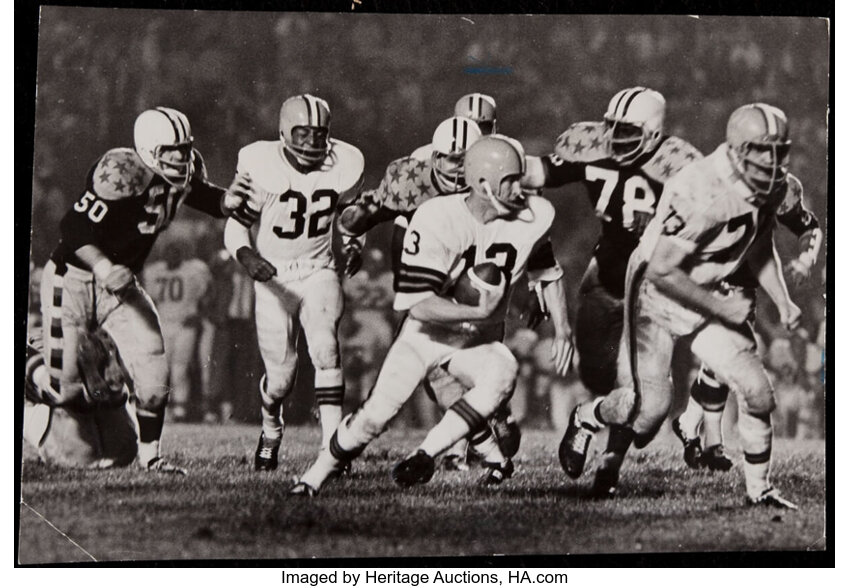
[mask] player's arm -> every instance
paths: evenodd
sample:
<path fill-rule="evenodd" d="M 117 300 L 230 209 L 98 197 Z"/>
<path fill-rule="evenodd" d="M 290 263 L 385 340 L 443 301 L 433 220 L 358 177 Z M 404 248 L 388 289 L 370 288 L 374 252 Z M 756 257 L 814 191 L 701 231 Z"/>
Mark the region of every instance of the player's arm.
<path fill-rule="evenodd" d="M 246 270 L 252 279 L 263 282 L 268 281 L 277 274 L 276 267 L 267 260 L 255 250 L 251 242 L 250 230 L 235 217 L 231 217 L 226 221 L 224 233 L 224 245 L 228 251 Z"/>
<path fill-rule="evenodd" d="M 558 187 L 583 179 L 583 166 L 575 163 L 564 161 L 555 152 L 542 157 L 532 156 L 526 156 L 526 172 L 521 181 L 521 187 L 535 189 Z"/>
<path fill-rule="evenodd" d="M 203 159 L 197 151 L 195 151 L 195 173 L 190 183 L 191 189 L 184 202 L 189 206 L 216 218 L 224 218 L 234 213 L 251 197 L 253 190 L 250 176 L 242 171 L 237 173 L 229 188 L 225 189 L 212 183 L 208 180 L 206 168 Z"/>
<path fill-rule="evenodd" d="M 377 189 L 358 192 L 357 197 L 348 201 L 340 200 L 339 228 L 342 234 L 346 235 L 357 236 L 364 234 L 379 224 L 393 219 L 397 213 L 383 205 L 392 195 L 392 188 L 393 174 L 398 174 L 399 161 L 393 161 L 388 167 Z"/>
<path fill-rule="evenodd" d="M 781 269 L 781 264 L 773 237 L 773 229 L 765 231 L 752 245 L 747 258 L 747 262 L 755 275 L 760 285 L 765 291 L 776 306 L 780 316 L 780 322 L 790 330 L 795 329 L 799 324 L 802 312 L 791 299 Z"/>
<path fill-rule="evenodd" d="M 479 291 L 479 299 L 477 307 L 458 303 L 451 299 L 434 294 L 423 299 L 411 307 L 409 311 L 410 316 L 420 321 L 443 324 L 483 320 L 489 317 L 499 305 L 504 293 L 504 278 L 497 288 L 483 288 L 473 282 Z"/>
<path fill-rule="evenodd" d="M 554 363 L 556 372 L 562 376 L 566 374 L 571 364 L 574 350 L 572 330 L 569 323 L 566 290 L 563 283 L 563 271 L 555 258 L 550 238 L 547 233 L 538 243 L 533 250 L 529 258 L 527 269 L 530 287 L 535 290 L 540 286 L 542 293 L 544 310 L 548 311 L 554 330 L 554 337 L 551 350 L 551 357 Z"/>
<path fill-rule="evenodd" d="M 799 284 L 807 280 L 818 258 L 823 240 L 823 235 L 817 216 L 806 207 L 802 199 L 803 191 L 800 181 L 794 176 L 789 174 L 788 179 L 789 186 L 785 201 L 777 213 L 777 220 L 798 237 L 798 256 L 789 262 L 786 267 L 795 282 Z"/>

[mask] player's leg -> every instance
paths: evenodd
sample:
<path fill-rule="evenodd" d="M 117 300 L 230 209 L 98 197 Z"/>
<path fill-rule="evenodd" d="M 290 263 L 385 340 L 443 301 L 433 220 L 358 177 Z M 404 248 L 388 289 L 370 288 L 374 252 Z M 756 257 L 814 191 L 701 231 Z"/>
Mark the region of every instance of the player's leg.
<path fill-rule="evenodd" d="M 693 382 L 687 407 L 684 413 L 673 420 L 673 429 L 685 447 L 685 461 L 689 467 L 694 468 L 702 466 L 714 470 L 729 470 L 733 464 L 724 453 L 722 433 L 722 416 L 729 392 L 729 387 L 719 382 L 713 372 L 703 364 L 697 377 Z M 700 438 L 700 430 L 701 426 L 705 437 L 704 450 Z"/>
<path fill-rule="evenodd" d="M 403 331 L 388 352 L 376 382 L 368 398 L 357 411 L 343 419 L 330 441 L 329 448 L 321 451 L 316 461 L 300 479 L 292 493 L 311 495 L 316 493 L 328 478 L 360 455 L 367 445 L 384 431 L 392 418 L 397 414 L 427 373 L 430 363 L 426 357 L 432 350 L 422 338 L 409 340 Z M 441 346 L 435 346 L 438 352 Z"/>
<path fill-rule="evenodd" d="M 140 465 L 149 469 L 179 473 L 186 473 L 179 468 L 172 466 L 161 459 L 160 444 L 169 394 L 168 377 L 168 366 L 158 316 L 152 300 L 137 283 L 122 293 L 120 299 L 98 287 L 95 294 L 98 300 L 96 313 L 98 317 L 105 317 L 101 325 L 115 342 L 122 360 L 132 380 L 132 386 L 136 399 L 135 407 L 139 430 L 139 444 L 138 453 Z"/>
<path fill-rule="evenodd" d="M 329 269 L 323 269 L 310 276 L 300 286 L 302 301 L 300 312 L 300 319 L 305 335 L 309 353 L 315 369 L 315 393 L 320 415 L 322 431 L 322 448 L 327 448 L 333 433 L 340 423 L 344 398 L 344 383 L 341 365 L 338 337 L 338 328 L 343 310 L 343 291 L 336 273 Z"/>
<path fill-rule="evenodd" d="M 433 460 L 458 440 L 479 429 L 504 401 L 509 399 L 517 377 L 518 365 L 516 359 L 504 344 L 496 342 L 461 350 L 452 355 L 447 367 L 448 372 L 457 378 L 469 389 L 462 398 L 453 404 L 436 426 L 432 428 L 416 452 L 395 467 L 393 471 L 394 480 L 401 485 L 409 485 L 427 482 L 433 473 Z"/>
<path fill-rule="evenodd" d="M 260 382 L 262 430 L 255 456 L 254 469 L 259 470 L 275 470 L 278 463 L 278 454 L 284 427 L 282 412 L 283 401 L 291 391 L 295 381 L 297 362 L 296 342 L 297 328 L 294 318 L 297 314 L 300 304 L 300 297 L 280 282 L 271 281 L 267 283 L 255 282 L 255 308 L 257 339 L 264 366 L 265 373 Z"/>
<path fill-rule="evenodd" d="M 135 459 L 138 449 L 138 443 L 136 426 L 129 412 L 127 403 L 117 407 L 101 407 L 95 412 L 94 417 L 99 437 L 102 442 L 102 450 L 101 457 L 96 466 L 101 468 L 127 466 Z"/>
<path fill-rule="evenodd" d="M 169 368 L 169 378 L 171 390 L 169 401 L 169 410 L 175 419 L 182 422 L 188 416 L 191 391 L 190 376 L 190 366 L 193 359 L 197 337 L 197 332 L 194 327 L 176 324 L 163 327 L 163 337 L 165 346 L 166 358 Z"/>
<path fill-rule="evenodd" d="M 423 383 L 423 387 L 428 396 L 445 412 L 451 405 L 462 397 L 466 390 L 460 382 L 443 368 L 439 366 L 429 372 Z M 442 461 L 443 468 L 447 470 L 468 470 L 467 458 L 468 440 L 464 438 L 457 442 L 445 452 Z"/>
<path fill-rule="evenodd" d="M 580 289 L 576 323 L 576 344 L 579 357 L 579 371 L 582 383 L 595 397 L 603 396 L 615 388 L 617 376 L 617 359 L 623 328 L 624 314 L 623 301 L 607 292 L 598 280 L 598 267 L 594 257 L 584 275 Z M 597 471 L 592 493 L 599 496 L 610 496 L 615 490 L 619 477 L 619 471 L 634 437 L 631 426 L 615 424 L 609 428 L 607 445 L 602 455 L 600 467 Z"/>
<path fill-rule="evenodd" d="M 739 430 L 745 459 L 744 468 L 747 495 L 751 503 L 762 503 L 787 508 L 797 508 L 793 504 L 781 498 L 770 483 L 769 476 L 773 436 L 771 414 L 775 407 L 773 389 L 757 352 L 755 337 L 750 326 L 746 325 L 733 329 L 713 321 L 705 326 L 694 339 L 691 346 L 693 351 L 717 376 L 718 380 L 735 389 L 739 400 Z"/>

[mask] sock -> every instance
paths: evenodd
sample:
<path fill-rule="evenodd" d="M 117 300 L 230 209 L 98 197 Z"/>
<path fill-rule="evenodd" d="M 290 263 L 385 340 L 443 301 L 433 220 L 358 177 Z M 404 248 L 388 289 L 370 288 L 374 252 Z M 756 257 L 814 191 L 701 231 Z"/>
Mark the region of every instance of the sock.
<path fill-rule="evenodd" d="M 318 490 L 332 473 L 337 472 L 343 463 L 334 457 L 328 448 L 323 448 L 313 465 L 301 476 L 300 481 Z"/>
<path fill-rule="evenodd" d="M 473 446 L 473 450 L 482 457 L 483 462 L 503 464 L 507 461 L 502 453 L 494 436 L 490 432 L 486 427 L 484 436 L 479 437 L 474 435 Z"/>
<path fill-rule="evenodd" d="M 151 411 L 137 408 L 137 420 L 139 427 L 139 443 L 138 454 L 140 463 L 145 467 L 160 456 L 160 442 L 165 416 L 165 407 L 155 411 Z"/>
<path fill-rule="evenodd" d="M 322 432 L 322 448 L 328 448 L 331 437 L 338 427 L 341 421 L 344 396 L 344 384 L 341 368 L 319 369 L 317 368 L 314 381 L 316 400 L 318 405 Z"/>
<path fill-rule="evenodd" d="M 686 410 L 678 418 L 680 427 L 687 438 L 692 439 L 699 437 L 699 429 L 703 422 L 703 408 L 692 394 L 689 398 Z"/>
<path fill-rule="evenodd" d="M 703 424 L 703 429 L 705 436 L 704 448 L 712 447 L 723 443 L 722 430 L 722 421 L 723 411 L 706 410 L 704 411 Z"/>
<path fill-rule="evenodd" d="M 446 457 L 451 456 L 463 459 L 466 455 L 469 442 L 465 439 L 460 439 L 449 448 L 446 452 Z"/>
<path fill-rule="evenodd" d="M 281 413 L 283 398 L 278 399 L 272 398 L 267 392 L 267 379 L 265 375 L 261 379 L 260 386 L 261 402 L 262 430 L 265 440 L 270 442 L 271 447 L 276 440 L 278 445 L 282 437 L 283 429 L 284 425 Z"/>
<path fill-rule="evenodd" d="M 595 431 L 600 429 L 607 425 L 603 421 L 599 412 L 599 408 L 605 397 L 600 397 L 590 402 L 586 402 L 582 403 L 578 406 L 577 415 L 579 422 L 585 427 Z"/>
<path fill-rule="evenodd" d="M 475 410 L 465 399 L 461 398 L 451 406 L 439 423 L 432 428 L 419 448 L 434 457 L 444 451 L 458 440 L 466 436 L 470 431 L 478 429 L 485 423 L 485 417 Z M 475 388 L 466 394 L 474 392 Z"/>
<path fill-rule="evenodd" d="M 770 415 L 759 416 L 750 414 L 743 409 L 739 416 L 738 425 L 745 457 L 744 470 L 747 493 L 751 498 L 756 498 L 770 487 L 769 474 L 772 445 L 772 428 Z"/>
<path fill-rule="evenodd" d="M 625 456 L 634 438 L 634 431 L 629 427 L 618 425 L 613 425 L 610 427 L 608 440 L 605 452 Z"/>

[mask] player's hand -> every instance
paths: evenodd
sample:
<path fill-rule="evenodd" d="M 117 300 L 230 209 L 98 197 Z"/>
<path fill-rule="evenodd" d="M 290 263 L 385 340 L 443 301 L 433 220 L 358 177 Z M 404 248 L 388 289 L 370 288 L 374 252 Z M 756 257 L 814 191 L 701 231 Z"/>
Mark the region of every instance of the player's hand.
<path fill-rule="evenodd" d="M 475 279 L 471 282 L 473 286 L 479 293 L 478 303 L 476 307 L 476 318 L 482 320 L 488 318 L 497 308 L 500 304 L 505 293 L 505 279 L 504 274 L 500 274 L 500 281 L 498 285 L 494 287 L 487 288 L 475 282 Z"/>
<path fill-rule="evenodd" d="M 262 282 L 266 282 L 278 273 L 275 266 L 260 255 L 251 248 L 243 246 L 237 252 L 237 259 L 245 268 L 252 279 Z"/>
<path fill-rule="evenodd" d="M 556 336 L 553 340 L 551 350 L 551 355 L 557 374 L 564 377 L 571 368 L 574 351 L 575 350 L 571 333 L 560 336 Z"/>
<path fill-rule="evenodd" d="M 526 321 L 528 328 L 534 330 L 545 320 L 549 320 L 549 314 L 542 303 L 541 295 L 538 292 L 539 285 L 530 292 L 524 308 L 520 314 L 520 319 Z"/>
<path fill-rule="evenodd" d="M 133 272 L 126 266 L 119 264 L 112 266 L 107 275 L 103 277 L 102 282 L 103 287 L 109 292 L 117 295 L 123 292 L 133 284 L 135 278 Z"/>
<path fill-rule="evenodd" d="M 352 238 L 345 243 L 342 250 L 345 261 L 344 272 L 345 276 L 350 278 L 357 274 L 361 268 L 363 263 L 362 252 L 362 247 L 360 243 L 357 239 Z"/>
<path fill-rule="evenodd" d="M 720 318 L 726 322 L 733 325 L 740 325 L 752 319 L 754 311 L 753 300 L 742 292 L 738 291 L 733 291 L 723 299 L 721 309 Z"/>
<path fill-rule="evenodd" d="M 235 178 L 225 193 L 222 201 L 222 205 L 226 212 L 230 213 L 239 208 L 245 200 L 249 199 L 253 193 L 253 185 L 250 177 L 247 173 L 241 172 L 236 174 Z"/>
<path fill-rule="evenodd" d="M 811 274 L 813 263 L 810 263 L 810 259 L 809 256 L 803 255 L 788 262 L 785 267 L 786 272 L 796 286 L 800 286 L 808 280 Z"/>
<path fill-rule="evenodd" d="M 789 300 L 785 306 L 779 309 L 780 320 L 781 324 L 790 331 L 795 331 L 800 324 L 802 313 L 801 309 L 795 304 Z"/>

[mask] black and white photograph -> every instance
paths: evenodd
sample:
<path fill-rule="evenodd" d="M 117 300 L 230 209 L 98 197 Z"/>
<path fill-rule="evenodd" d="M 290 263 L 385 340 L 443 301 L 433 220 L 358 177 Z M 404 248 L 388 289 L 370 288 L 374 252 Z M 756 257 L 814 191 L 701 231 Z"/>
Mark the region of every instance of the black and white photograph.
<path fill-rule="evenodd" d="M 740 565 L 793 562 L 835 564 L 828 523 L 833 432 L 827 291 L 833 197 L 831 161 L 831 14 L 803 16 L 373 13 L 356 0 L 332 12 L 93 7 L 42 5 L 33 59 L 33 149 L 15 152 L 19 184 L 31 184 L 31 224 L 25 330 L 26 364 L 14 386 L 20 491 L 15 565 L 169 562 L 177 566 L 197 561 L 275 563 L 353 558 L 403 567 L 404 558 L 440 558 L 547 557 L 546 566 L 599 556 L 692 555 Z M 16 334 L 15 355 L 23 363 L 23 337 Z"/>

